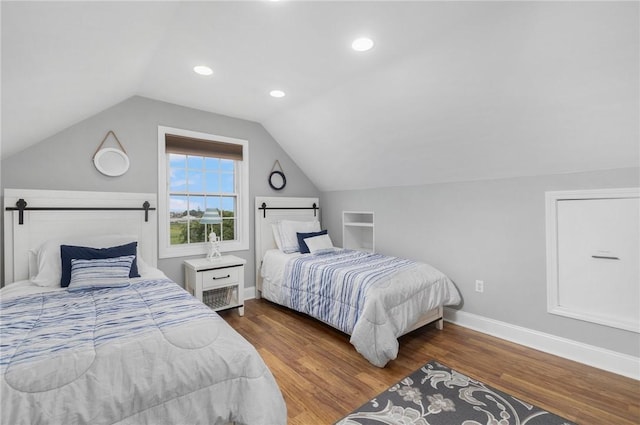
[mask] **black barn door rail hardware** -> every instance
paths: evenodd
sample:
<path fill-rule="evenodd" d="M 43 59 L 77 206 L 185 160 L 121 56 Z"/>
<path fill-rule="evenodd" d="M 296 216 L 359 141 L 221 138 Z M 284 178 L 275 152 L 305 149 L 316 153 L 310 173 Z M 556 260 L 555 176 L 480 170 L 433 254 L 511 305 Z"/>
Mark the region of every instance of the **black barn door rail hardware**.
<path fill-rule="evenodd" d="M 24 224 L 24 211 L 145 211 L 145 222 L 148 222 L 149 216 L 148 217 L 149 211 L 157 210 L 146 200 L 141 207 L 28 207 L 27 202 L 21 198 L 16 203 L 16 207 L 5 207 L 6 211 L 18 211 L 19 214 L 18 221 L 19 226 Z"/>

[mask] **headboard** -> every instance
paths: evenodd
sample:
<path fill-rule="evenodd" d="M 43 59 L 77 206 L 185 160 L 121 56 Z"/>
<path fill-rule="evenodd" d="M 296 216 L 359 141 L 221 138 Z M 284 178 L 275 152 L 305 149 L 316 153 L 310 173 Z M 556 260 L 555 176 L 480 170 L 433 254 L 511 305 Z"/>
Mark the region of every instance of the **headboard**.
<path fill-rule="evenodd" d="M 281 220 L 311 221 L 316 220 L 321 221 L 319 203 L 319 198 L 291 197 L 255 197 L 255 245 L 256 277 L 256 288 L 259 292 L 261 288 L 262 280 L 260 273 L 262 259 L 267 250 L 277 248 L 274 238 L 271 225 Z"/>
<path fill-rule="evenodd" d="M 149 193 L 97 192 L 72 191 L 4 189 L 4 284 L 29 278 L 29 251 L 38 248 L 41 244 L 50 239 L 79 238 L 91 235 L 130 235 L 137 238 L 140 253 L 145 262 L 152 266 L 157 267 L 157 227 L 156 194 Z"/>

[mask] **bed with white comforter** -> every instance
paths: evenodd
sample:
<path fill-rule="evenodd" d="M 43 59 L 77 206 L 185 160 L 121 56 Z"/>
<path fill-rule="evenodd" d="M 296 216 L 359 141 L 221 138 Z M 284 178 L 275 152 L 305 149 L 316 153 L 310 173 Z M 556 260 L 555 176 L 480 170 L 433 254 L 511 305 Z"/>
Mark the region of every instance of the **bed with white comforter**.
<path fill-rule="evenodd" d="M 458 291 L 448 277 L 430 265 L 410 260 L 353 250 L 335 249 L 313 254 L 285 253 L 277 249 L 271 249 L 264 254 L 261 270 L 263 280 L 261 290 L 264 298 L 314 317 L 350 335 L 350 342 L 370 363 L 383 368 L 387 362 L 396 358 L 398 351 L 398 337 L 411 330 L 423 314 L 440 306 L 458 304 L 461 300 Z"/>
<path fill-rule="evenodd" d="M 286 423 L 286 408 L 280 391 L 272 375 L 255 349 L 219 316 L 160 273 L 156 276 L 134 279 L 127 287 L 105 288 L 72 292 L 65 288 L 39 287 L 27 281 L 12 284 L 0 290 L 0 390 L 1 398 L 0 423 L 13 425 L 26 424 L 226 424 L 233 421 L 238 424 L 273 425 Z"/>

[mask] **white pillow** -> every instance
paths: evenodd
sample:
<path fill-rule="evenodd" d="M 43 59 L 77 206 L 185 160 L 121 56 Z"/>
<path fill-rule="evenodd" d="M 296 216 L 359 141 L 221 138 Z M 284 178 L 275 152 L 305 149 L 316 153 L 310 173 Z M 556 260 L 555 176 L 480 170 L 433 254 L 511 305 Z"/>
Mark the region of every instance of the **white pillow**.
<path fill-rule="evenodd" d="M 37 252 L 34 250 L 29 249 L 28 254 L 28 274 L 29 280 L 33 279 L 37 276 L 38 272 L 38 259 Z"/>
<path fill-rule="evenodd" d="M 315 254 L 313 253 L 318 253 L 322 251 L 330 250 L 334 250 L 332 242 L 328 234 L 317 236 L 303 239 L 307 245 L 309 249 L 310 253 Z"/>
<path fill-rule="evenodd" d="M 140 250 L 140 246 L 138 243 L 137 247 L 136 256 L 136 260 L 138 271 L 138 273 L 142 278 L 153 271 L 154 269 L 145 262 L 141 255 Z"/>
<path fill-rule="evenodd" d="M 81 259 L 71 259 L 71 278 L 69 286 L 69 291 L 74 291 L 88 289 L 94 289 L 120 287 L 129 286 L 129 276 L 132 263 L 136 256 L 133 255 L 100 259 L 93 259 L 89 260 Z"/>
<path fill-rule="evenodd" d="M 279 227 L 281 242 L 282 246 L 280 247 L 281 251 L 288 253 L 299 252 L 300 250 L 298 242 L 297 233 L 303 233 L 318 232 L 321 230 L 319 221 L 300 221 L 282 220 L 278 223 Z"/>
<path fill-rule="evenodd" d="M 99 236 L 79 236 L 62 239 L 52 239 L 45 242 L 36 250 L 37 258 L 37 275 L 30 278 L 31 282 L 39 286 L 54 287 L 59 287 L 62 273 L 62 269 L 60 249 L 60 245 L 72 245 L 89 247 L 94 248 L 104 248 L 121 245 L 136 241 L 136 237 L 129 235 L 101 235 Z"/>
<path fill-rule="evenodd" d="M 274 238 L 276 245 L 279 250 L 282 250 L 282 244 L 280 232 L 279 227 L 279 223 L 274 223 L 270 226 L 272 226 L 272 230 Z"/>

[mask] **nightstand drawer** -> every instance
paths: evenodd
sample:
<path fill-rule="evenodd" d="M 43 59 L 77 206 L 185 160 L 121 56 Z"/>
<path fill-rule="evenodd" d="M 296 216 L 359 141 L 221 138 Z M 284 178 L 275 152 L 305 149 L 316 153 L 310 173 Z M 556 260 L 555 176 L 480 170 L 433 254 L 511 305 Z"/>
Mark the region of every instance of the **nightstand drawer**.
<path fill-rule="evenodd" d="M 209 289 L 227 285 L 237 283 L 239 280 L 239 267 L 228 267 L 230 268 L 225 268 L 206 271 L 202 272 L 202 287 L 204 291 Z"/>

